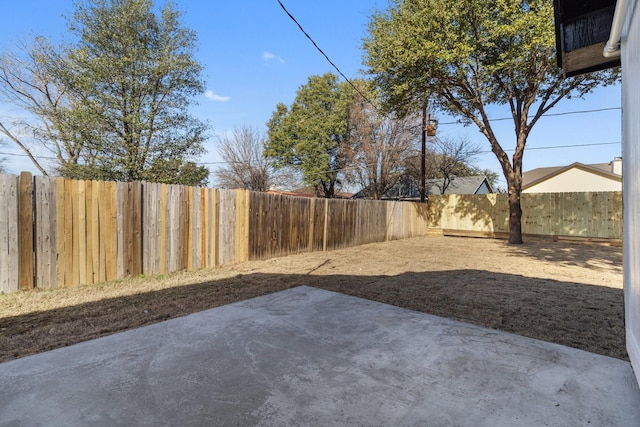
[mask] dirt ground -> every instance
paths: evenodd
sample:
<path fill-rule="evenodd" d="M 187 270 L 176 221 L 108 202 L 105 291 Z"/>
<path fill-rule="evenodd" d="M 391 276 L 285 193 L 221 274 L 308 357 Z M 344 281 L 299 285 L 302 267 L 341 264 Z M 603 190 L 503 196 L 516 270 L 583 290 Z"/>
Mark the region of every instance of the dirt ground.
<path fill-rule="evenodd" d="M 622 272 L 622 248 L 608 245 L 582 244 L 538 240 L 515 246 L 499 240 L 430 236 L 368 245 L 326 252 L 308 253 L 262 261 L 244 262 L 216 269 L 183 272 L 157 277 L 135 278 L 97 285 L 41 291 L 19 292 L 0 296 L 0 362 L 56 348 L 253 297 L 300 285 L 306 285 L 357 296 L 581 349 L 625 360 Z"/>

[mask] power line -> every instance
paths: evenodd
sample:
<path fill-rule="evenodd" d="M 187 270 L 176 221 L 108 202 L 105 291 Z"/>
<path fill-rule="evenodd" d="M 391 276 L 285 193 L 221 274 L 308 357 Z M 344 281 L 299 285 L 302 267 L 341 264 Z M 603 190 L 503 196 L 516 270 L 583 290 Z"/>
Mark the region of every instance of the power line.
<path fill-rule="evenodd" d="M 334 63 L 328 56 L 317 44 L 314 40 L 304 29 L 301 25 L 296 19 L 286 8 L 280 0 L 277 0 L 279 4 L 284 11 L 289 17 L 298 27 L 302 32 L 311 42 L 314 46 L 325 58 L 333 67 L 353 88 L 364 100 L 375 108 L 375 105 L 359 90 Z"/>
<path fill-rule="evenodd" d="M 0 152 L 0 155 L 4 155 L 18 157 L 28 157 L 28 155 L 26 154 L 20 153 Z M 33 157 L 40 159 L 51 160 L 57 160 L 57 158 L 55 157 L 46 156 L 34 155 Z"/>
<path fill-rule="evenodd" d="M 525 151 L 540 150 L 567 148 L 574 148 L 595 146 L 616 145 L 621 145 L 620 140 L 615 142 L 586 143 L 584 144 L 575 144 L 552 146 L 533 147 L 529 146 L 525 147 Z M 211 162 L 195 162 L 199 165 L 229 165 L 235 163 L 243 163 L 241 162 L 213 161 Z M 20 157 L 28 157 L 27 154 L 4 152 L 0 152 L 1 155 Z M 56 160 L 56 157 L 34 155 L 37 159 Z M 478 151 L 481 154 L 491 153 L 491 150 Z M 506 149 L 503 151 L 511 152 L 516 149 Z M 354 168 L 352 167 L 342 168 L 345 169 Z"/>
<path fill-rule="evenodd" d="M 615 145 L 619 145 L 623 144 L 619 141 L 615 142 L 607 142 L 595 143 L 577 144 L 563 145 L 553 146 L 533 147 L 529 147 L 525 146 L 525 151 L 540 150 L 554 149 L 563 148 L 573 148 L 594 146 Z M 478 153 L 483 154 L 488 153 L 492 153 L 492 151 L 488 150 L 486 151 L 481 151 Z M 516 151 L 512 148 L 510 149 L 506 149 L 503 151 L 509 152 Z"/>
<path fill-rule="evenodd" d="M 621 107 L 609 107 L 605 108 L 585 110 L 577 110 L 565 112 L 545 114 L 540 118 L 557 116 L 561 116 L 577 114 L 581 114 L 598 112 L 616 110 L 621 110 Z M 513 117 L 505 117 L 501 118 L 488 119 L 492 122 L 500 121 L 513 120 Z M 438 125 L 445 125 L 460 124 L 460 121 L 455 121 L 453 122 L 448 122 L 438 123 Z M 528 116 L 528 118 L 532 118 L 535 116 Z"/>

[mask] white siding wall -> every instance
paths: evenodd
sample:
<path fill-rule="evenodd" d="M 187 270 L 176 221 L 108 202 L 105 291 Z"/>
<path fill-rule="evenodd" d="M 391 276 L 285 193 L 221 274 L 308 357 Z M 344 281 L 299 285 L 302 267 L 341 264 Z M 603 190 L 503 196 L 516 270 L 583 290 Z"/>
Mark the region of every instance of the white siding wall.
<path fill-rule="evenodd" d="M 588 192 L 611 191 L 622 191 L 622 184 L 620 181 L 577 168 L 572 168 L 558 175 L 541 182 L 522 191 L 526 193 L 542 193 L 565 192 Z"/>
<path fill-rule="evenodd" d="M 627 339 L 627 348 L 636 376 L 640 382 L 640 13 L 637 1 L 633 0 L 629 6 L 627 25 L 622 37 L 622 73 L 623 77 L 622 90 L 623 123 L 622 127 L 623 141 L 623 157 L 625 164 L 623 172 L 624 191 L 623 195 L 624 205 L 624 272 L 625 304 Z"/>

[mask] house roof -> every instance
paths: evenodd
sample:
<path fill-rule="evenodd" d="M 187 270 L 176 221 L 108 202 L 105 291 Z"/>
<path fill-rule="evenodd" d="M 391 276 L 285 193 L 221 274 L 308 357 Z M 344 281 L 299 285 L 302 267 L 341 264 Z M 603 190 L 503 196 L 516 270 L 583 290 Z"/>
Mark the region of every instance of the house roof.
<path fill-rule="evenodd" d="M 444 194 L 476 194 L 485 182 L 490 193 L 494 191 L 486 176 L 465 176 L 463 177 L 455 177 L 446 189 Z M 398 183 L 396 186 L 388 190 L 383 196 L 383 200 L 416 200 L 420 199 L 420 193 L 419 186 L 415 181 L 411 181 Z M 438 195 L 441 193 L 439 185 L 442 185 L 439 179 L 426 180 L 426 190 L 427 195 Z M 362 190 L 353 195 L 353 198 L 358 199 L 365 198 L 365 190 Z"/>
<path fill-rule="evenodd" d="M 446 189 L 444 194 L 475 194 L 485 181 L 492 192 L 493 189 L 485 176 L 463 176 L 461 177 L 455 177 Z M 428 180 L 427 185 L 429 194 L 439 194 L 440 190 L 437 185 L 439 180 Z"/>
<path fill-rule="evenodd" d="M 538 184 L 571 169 L 576 168 L 605 177 L 622 181 L 622 177 L 621 176 L 610 171 L 611 166 L 607 163 L 591 164 L 588 165 L 576 162 L 567 166 L 547 167 L 534 169 L 523 173 L 523 177 L 522 188 L 523 190 Z"/>

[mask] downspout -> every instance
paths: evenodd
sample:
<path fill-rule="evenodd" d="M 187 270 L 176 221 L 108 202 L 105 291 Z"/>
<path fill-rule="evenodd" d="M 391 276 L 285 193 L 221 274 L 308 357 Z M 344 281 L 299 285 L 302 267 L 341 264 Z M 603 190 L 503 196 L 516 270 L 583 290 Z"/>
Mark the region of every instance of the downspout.
<path fill-rule="evenodd" d="M 629 0 L 617 0 L 609 38 L 603 50 L 603 57 L 610 58 L 619 57 L 621 53 L 620 48 L 621 34 L 625 19 Z"/>

